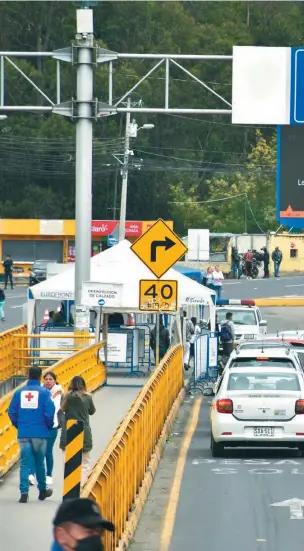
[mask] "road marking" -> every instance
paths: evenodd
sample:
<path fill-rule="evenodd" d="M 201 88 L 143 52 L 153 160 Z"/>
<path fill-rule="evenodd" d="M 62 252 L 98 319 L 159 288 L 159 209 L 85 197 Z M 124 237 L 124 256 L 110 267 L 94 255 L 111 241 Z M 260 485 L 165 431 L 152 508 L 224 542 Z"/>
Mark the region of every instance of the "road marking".
<path fill-rule="evenodd" d="M 10 309 L 20 308 L 23 307 L 23 304 L 20 305 L 10 306 Z"/>
<path fill-rule="evenodd" d="M 269 506 L 274 507 L 289 507 L 290 511 L 290 519 L 293 520 L 301 520 L 304 518 L 303 513 L 304 500 L 302 500 L 298 498 L 294 498 L 280 502 L 274 503 Z"/>
<path fill-rule="evenodd" d="M 160 551 L 168 551 L 172 537 L 181 486 L 188 451 L 197 426 L 201 405 L 204 398 L 200 397 L 194 402 L 191 417 L 183 440 L 178 459 L 176 469 L 168 503 L 167 509 L 165 514 L 163 527 L 161 537 Z"/>
<path fill-rule="evenodd" d="M 22 298 L 26 299 L 26 294 L 24 295 L 7 295 L 6 293 L 6 299 L 18 299 Z"/>
<path fill-rule="evenodd" d="M 264 539 L 256 539 L 257 542 L 265 542 L 268 540 Z"/>
<path fill-rule="evenodd" d="M 295 284 L 289 285 L 285 285 L 285 287 L 295 287 L 304 286 L 303 282 L 302 284 Z"/>

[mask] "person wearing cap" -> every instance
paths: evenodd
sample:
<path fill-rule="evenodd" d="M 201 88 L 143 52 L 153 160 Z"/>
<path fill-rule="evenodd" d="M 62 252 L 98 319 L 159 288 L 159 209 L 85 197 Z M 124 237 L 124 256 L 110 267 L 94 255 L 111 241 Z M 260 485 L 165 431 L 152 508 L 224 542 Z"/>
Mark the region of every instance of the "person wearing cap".
<path fill-rule="evenodd" d="M 87 498 L 66 499 L 59 507 L 53 520 L 54 532 L 54 541 L 50 551 L 103 551 L 104 547 L 101 538 L 102 534 L 105 530 L 114 532 L 115 528 L 113 524 L 102 517 L 100 509 L 96 502 Z"/>

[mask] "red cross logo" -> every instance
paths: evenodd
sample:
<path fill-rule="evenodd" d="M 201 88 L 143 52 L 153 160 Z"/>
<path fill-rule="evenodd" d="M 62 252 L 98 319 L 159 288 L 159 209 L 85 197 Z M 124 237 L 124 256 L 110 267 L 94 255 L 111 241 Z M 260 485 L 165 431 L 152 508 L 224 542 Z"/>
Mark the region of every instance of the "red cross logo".
<path fill-rule="evenodd" d="M 34 396 L 29 392 L 25 397 L 28 401 L 29 403 L 33 397 L 34 399 Z"/>

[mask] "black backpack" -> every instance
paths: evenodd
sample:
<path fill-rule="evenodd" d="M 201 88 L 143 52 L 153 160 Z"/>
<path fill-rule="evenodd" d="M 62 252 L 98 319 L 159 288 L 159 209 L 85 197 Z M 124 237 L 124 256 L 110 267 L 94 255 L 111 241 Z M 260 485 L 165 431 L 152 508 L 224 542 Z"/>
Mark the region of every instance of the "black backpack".
<path fill-rule="evenodd" d="M 5 300 L 5 295 L 3 290 L 1 288 L 0 291 L 0 302 L 4 302 Z"/>

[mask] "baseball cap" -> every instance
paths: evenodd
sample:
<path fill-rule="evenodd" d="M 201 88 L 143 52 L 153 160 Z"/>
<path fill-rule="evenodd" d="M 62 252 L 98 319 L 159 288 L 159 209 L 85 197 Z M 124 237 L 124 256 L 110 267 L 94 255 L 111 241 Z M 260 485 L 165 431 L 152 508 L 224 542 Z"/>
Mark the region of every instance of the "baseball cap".
<path fill-rule="evenodd" d="M 53 523 L 54 527 L 59 526 L 67 522 L 72 522 L 88 528 L 99 526 L 104 529 L 113 532 L 115 531 L 115 527 L 111 522 L 104 519 L 102 517 L 100 509 L 98 505 L 95 501 L 85 498 L 77 498 L 73 499 L 67 499 L 61 504 L 56 513 Z"/>

